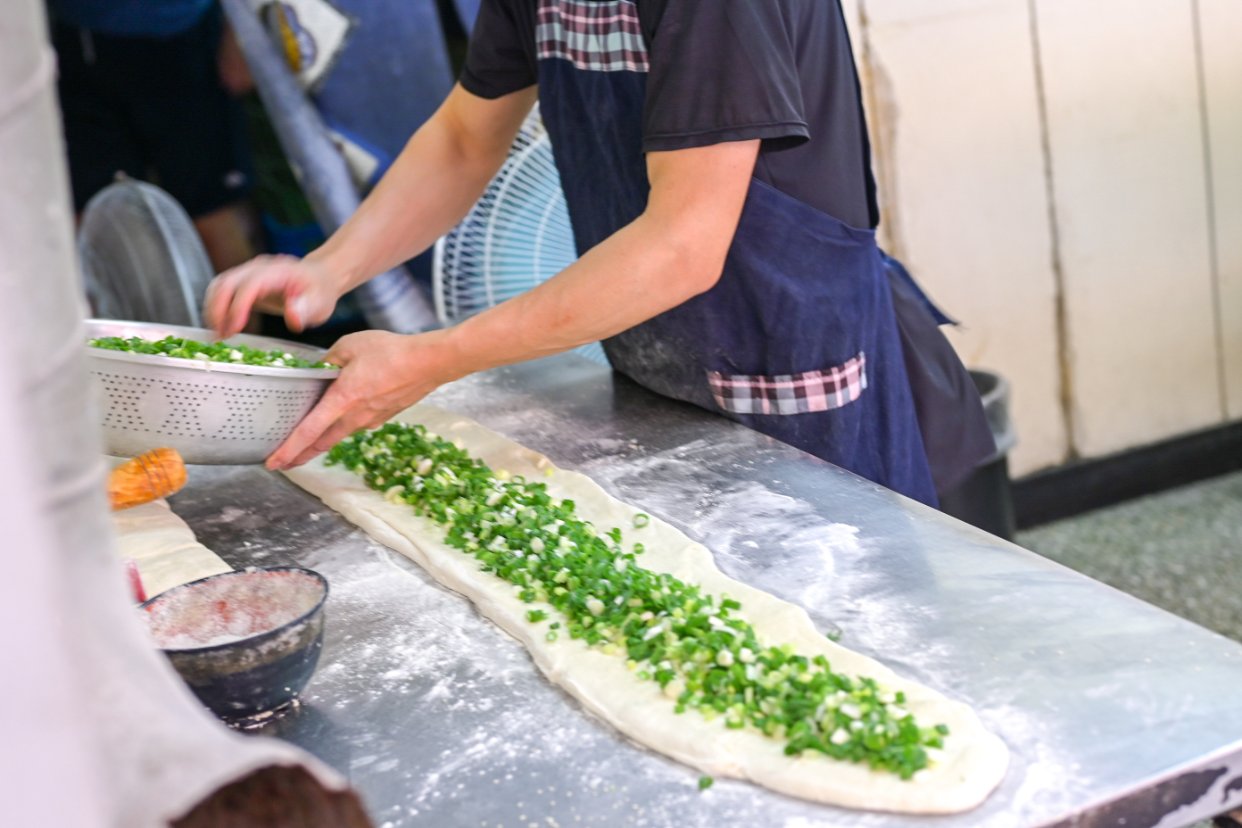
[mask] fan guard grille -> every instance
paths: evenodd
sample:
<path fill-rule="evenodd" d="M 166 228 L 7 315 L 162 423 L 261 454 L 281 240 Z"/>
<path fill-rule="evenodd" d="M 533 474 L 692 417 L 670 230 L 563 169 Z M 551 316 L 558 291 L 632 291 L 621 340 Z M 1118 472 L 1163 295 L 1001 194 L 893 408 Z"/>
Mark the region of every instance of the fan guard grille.
<path fill-rule="evenodd" d="M 529 290 L 573 263 L 577 257 L 567 208 L 547 133 L 535 108 L 524 123 L 510 150 L 508 159 L 465 218 L 436 244 L 433 269 L 433 284 L 436 313 L 442 324 L 453 324 Z M 580 354 L 601 363 L 608 364 L 602 348 L 597 342 L 575 349 Z"/>
<path fill-rule="evenodd" d="M 86 204 L 77 236 L 78 251 L 87 294 L 97 317 L 201 327 L 201 307 L 205 292 L 214 272 L 201 240 L 186 212 L 169 194 L 151 184 L 125 179 L 105 187 Z"/>

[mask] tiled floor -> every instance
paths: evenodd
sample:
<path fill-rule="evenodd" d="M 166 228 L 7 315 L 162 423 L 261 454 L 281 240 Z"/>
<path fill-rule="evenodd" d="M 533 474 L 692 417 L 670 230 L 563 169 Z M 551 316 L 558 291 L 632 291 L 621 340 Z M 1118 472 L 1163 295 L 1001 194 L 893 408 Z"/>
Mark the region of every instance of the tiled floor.
<path fill-rule="evenodd" d="M 1235 473 L 1042 526 L 1019 534 L 1016 542 L 1041 554 L 1227 636 L 1242 641 L 1242 473 Z"/>

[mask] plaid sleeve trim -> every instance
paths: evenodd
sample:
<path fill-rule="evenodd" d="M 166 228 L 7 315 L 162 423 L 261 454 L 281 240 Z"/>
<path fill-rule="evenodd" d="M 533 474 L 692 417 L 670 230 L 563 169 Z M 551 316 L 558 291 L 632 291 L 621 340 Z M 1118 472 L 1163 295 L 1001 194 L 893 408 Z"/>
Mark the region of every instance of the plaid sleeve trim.
<path fill-rule="evenodd" d="M 717 405 L 724 411 L 739 414 L 783 415 L 819 412 L 840 408 L 860 398 L 867 385 L 864 352 L 840 365 L 827 369 L 788 375 L 763 376 L 741 375 L 728 375 L 712 371 L 708 372 L 708 380 Z"/>
<path fill-rule="evenodd" d="M 649 71 L 649 61 L 636 4 L 630 0 L 611 0 L 607 2 L 588 2 L 584 0 L 538 0 L 536 33 L 537 53 L 540 59 L 558 58 L 567 60 L 580 70 L 609 72 L 624 71 L 645 73 Z"/>

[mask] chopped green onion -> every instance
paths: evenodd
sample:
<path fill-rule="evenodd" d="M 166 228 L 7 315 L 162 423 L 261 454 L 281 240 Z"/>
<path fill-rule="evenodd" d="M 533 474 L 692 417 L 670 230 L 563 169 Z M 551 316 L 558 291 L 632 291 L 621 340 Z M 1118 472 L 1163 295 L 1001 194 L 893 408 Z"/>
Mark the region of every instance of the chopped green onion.
<path fill-rule="evenodd" d="M 698 785 L 699 790 L 706 790 L 714 784 L 714 779 L 710 776 L 704 775 L 699 778 Z"/>
<path fill-rule="evenodd" d="M 221 342 L 209 344 L 186 338 L 169 336 L 159 340 L 147 340 L 137 337 L 102 337 L 89 340 L 88 344 L 92 347 L 108 350 L 204 361 L 249 365 L 263 367 L 312 368 L 332 368 L 337 367 L 325 362 L 302 359 L 280 349 L 262 350 L 245 345 Z"/>
<path fill-rule="evenodd" d="M 530 609 L 525 616 L 533 624 L 555 616 L 544 637 L 556 642 L 562 623 L 570 638 L 623 661 L 636 680 L 656 682 L 675 713 L 694 711 L 731 729 L 748 728 L 779 741 L 789 756 L 811 751 L 908 778 L 930 763 L 928 749 L 941 748 L 948 730 L 944 725 L 923 726 L 904 707 L 904 694 L 886 690 L 873 679 L 834 672 L 825 656 L 803 657 L 790 646 L 765 644 L 745 617 L 742 602 L 638 565 L 644 546 L 634 543 L 628 553 L 620 528 L 599 529 L 578 515 L 573 501 L 554 499 L 544 484 L 493 471 L 458 446 L 428 433 L 425 427 L 391 423 L 374 431 L 357 433 L 331 449 L 326 461 L 360 475 L 367 485 L 443 527 L 447 545 L 475 559 L 481 569 L 513 585 L 515 595 L 524 602 L 547 604 L 552 610 Z M 650 517 L 640 514 L 633 519 L 636 528 L 647 525 Z"/>
<path fill-rule="evenodd" d="M 644 513 L 636 513 L 633 518 L 633 524 L 634 528 L 639 529 L 646 527 L 650 522 L 650 516 Z"/>

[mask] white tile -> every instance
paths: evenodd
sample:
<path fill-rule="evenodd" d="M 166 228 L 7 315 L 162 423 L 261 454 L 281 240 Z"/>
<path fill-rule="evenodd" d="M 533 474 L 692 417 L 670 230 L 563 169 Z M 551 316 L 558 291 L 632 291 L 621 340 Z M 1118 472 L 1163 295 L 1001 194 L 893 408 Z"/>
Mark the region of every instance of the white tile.
<path fill-rule="evenodd" d="M 1190 0 L 1038 0 L 1037 7 L 1067 314 L 1067 353 L 1073 399 L 1073 444 L 1084 456 L 1096 456 L 1217 423 L 1222 417 L 1209 254 L 1203 149 Z"/>
<path fill-rule="evenodd" d="M 1233 419 L 1242 418 L 1242 47 L 1242 4 L 1236 0 L 1199 0 L 1202 40 L 1202 53 L 1215 211 L 1215 231 L 1226 395 L 1228 416 Z"/>
<path fill-rule="evenodd" d="M 1051 244 L 1029 17 L 1025 0 L 991 0 L 947 3 L 907 2 L 866 3 L 867 36 L 871 46 L 866 81 L 882 189 L 885 239 L 935 299 L 965 324 L 949 336 L 969 366 L 999 371 L 1013 384 L 1012 406 L 1020 442 L 1010 461 L 1015 475 L 1063 461 L 1068 447 L 1060 399 Z"/>
<path fill-rule="evenodd" d="M 860 0 L 841 0 L 842 11 L 850 34 L 856 58 L 860 53 L 862 46 L 862 22 L 860 18 Z"/>

